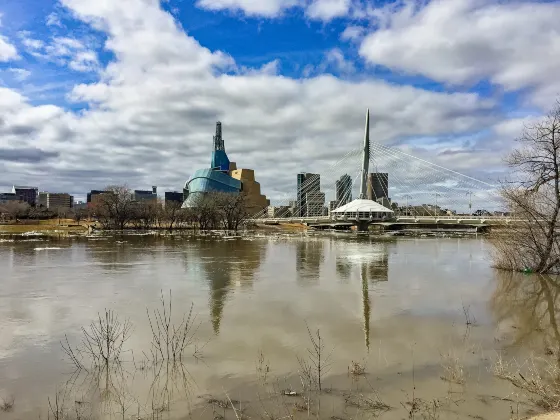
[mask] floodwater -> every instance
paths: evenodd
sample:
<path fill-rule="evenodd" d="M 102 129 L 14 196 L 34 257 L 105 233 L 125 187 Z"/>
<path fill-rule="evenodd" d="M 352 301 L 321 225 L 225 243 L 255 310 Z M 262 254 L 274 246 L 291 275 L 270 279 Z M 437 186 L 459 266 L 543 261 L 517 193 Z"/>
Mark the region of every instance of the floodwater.
<path fill-rule="evenodd" d="M 236 418 L 406 418 L 499 419 L 522 418 L 535 410 L 525 395 L 491 373 L 491 366 L 500 358 L 521 362 L 531 354 L 548 357 L 560 348 L 556 314 L 560 289 L 553 280 L 497 272 L 490 267 L 491 246 L 483 239 L 378 239 L 347 234 L 290 235 L 235 238 L 131 236 L 0 242 L 0 418 L 25 420 L 43 418 L 95 419 Z M 132 325 L 118 360 L 96 363 L 86 350 L 83 330 L 107 309 Z M 171 299 L 171 321 L 176 327 L 194 305 L 188 344 L 180 361 L 163 361 L 153 345 L 157 311 L 163 316 L 162 295 L 166 306 Z M 311 337 L 318 345 L 317 330 L 321 338 L 321 392 Z M 72 348 L 83 369 L 77 370 L 61 343 Z"/>

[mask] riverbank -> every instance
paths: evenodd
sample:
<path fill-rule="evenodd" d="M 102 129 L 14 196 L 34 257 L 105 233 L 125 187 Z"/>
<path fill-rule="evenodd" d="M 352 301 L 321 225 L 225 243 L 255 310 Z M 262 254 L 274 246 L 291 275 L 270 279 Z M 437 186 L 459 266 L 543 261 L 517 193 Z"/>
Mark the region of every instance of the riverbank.
<path fill-rule="evenodd" d="M 88 223 L 84 222 L 80 223 L 70 219 L 50 219 L 48 220 L 29 220 L 22 222 L 14 223 L 0 224 L 0 235 L 5 234 L 27 234 L 37 232 L 44 234 L 76 233 L 87 233 L 88 229 Z"/>

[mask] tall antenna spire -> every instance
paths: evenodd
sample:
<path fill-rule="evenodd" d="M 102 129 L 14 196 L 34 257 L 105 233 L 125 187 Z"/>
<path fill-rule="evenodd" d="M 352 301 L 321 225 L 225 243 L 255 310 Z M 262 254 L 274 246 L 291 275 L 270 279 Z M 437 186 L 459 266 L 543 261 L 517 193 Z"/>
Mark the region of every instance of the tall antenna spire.
<path fill-rule="evenodd" d="M 369 170 L 370 150 L 369 127 L 369 107 L 366 113 L 366 121 L 365 130 L 364 143 L 362 155 L 362 168 L 361 179 L 360 194 L 359 199 L 366 199 L 367 195 L 367 179 Z"/>
<path fill-rule="evenodd" d="M 218 121 L 216 124 L 216 133 L 214 137 L 213 136 L 214 142 L 214 150 L 216 151 L 220 150 L 224 151 L 225 149 L 224 141 L 222 137 L 222 129 L 221 122 Z"/>

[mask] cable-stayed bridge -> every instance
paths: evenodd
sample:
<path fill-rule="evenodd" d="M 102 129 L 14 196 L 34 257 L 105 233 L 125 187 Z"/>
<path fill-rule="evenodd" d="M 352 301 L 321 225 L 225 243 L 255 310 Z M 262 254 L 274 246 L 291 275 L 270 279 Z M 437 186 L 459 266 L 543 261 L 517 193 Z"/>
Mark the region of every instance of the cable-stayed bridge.
<path fill-rule="evenodd" d="M 412 224 L 466 224 L 470 225 L 510 223 L 516 219 L 505 214 L 498 186 L 427 161 L 400 150 L 369 140 L 369 109 L 366 115 L 365 133 L 362 147 L 353 149 L 319 174 L 308 174 L 299 178 L 295 196 L 285 195 L 278 205 L 265 209 L 252 217 L 252 221 L 259 223 L 293 223 L 343 225 L 357 225 L 359 230 L 365 230 L 370 223 L 391 224 L 397 223 Z"/>

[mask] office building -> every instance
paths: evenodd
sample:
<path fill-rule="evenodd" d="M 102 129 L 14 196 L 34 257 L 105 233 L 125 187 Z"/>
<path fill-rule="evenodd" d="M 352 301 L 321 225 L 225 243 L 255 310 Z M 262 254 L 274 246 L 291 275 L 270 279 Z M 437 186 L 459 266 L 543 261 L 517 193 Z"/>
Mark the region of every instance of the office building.
<path fill-rule="evenodd" d="M 328 214 L 329 214 L 337 208 L 340 207 L 339 202 L 336 200 L 332 200 L 334 201 L 330 201 L 328 207 Z"/>
<path fill-rule="evenodd" d="M 182 192 L 171 191 L 171 192 L 168 191 L 164 193 L 164 205 L 166 205 L 169 203 L 173 202 L 180 203 L 182 204 L 184 200 L 184 196 Z"/>
<path fill-rule="evenodd" d="M 299 173 L 297 176 L 297 191 L 296 216 L 303 217 L 308 216 L 307 194 L 311 194 L 310 198 L 313 202 L 311 206 L 314 210 L 317 205 L 320 195 L 317 196 L 313 193 L 320 193 L 320 175 L 311 173 Z M 324 203 L 324 193 L 323 195 L 323 203 L 321 206 L 321 210 Z M 316 213 L 316 210 L 313 211 Z"/>
<path fill-rule="evenodd" d="M 271 218 L 288 217 L 291 215 L 290 207 L 288 206 L 268 206 L 267 211 L 267 216 Z"/>
<path fill-rule="evenodd" d="M 38 189 L 37 187 L 19 186 L 13 186 L 12 193 L 16 195 L 18 201 L 25 202 L 32 206 L 35 206 L 37 201 Z"/>
<path fill-rule="evenodd" d="M 313 191 L 305 194 L 305 217 L 314 217 L 323 216 L 323 212 L 325 201 L 325 193 L 318 191 Z"/>
<path fill-rule="evenodd" d="M 338 207 L 348 203 L 352 200 L 352 179 L 349 174 L 345 174 L 338 179 L 335 184 L 336 194 L 336 200 L 338 203 Z"/>
<path fill-rule="evenodd" d="M 16 194 L 14 193 L 0 193 L 0 204 L 1 204 L 13 201 L 18 201 L 18 198 Z"/>
<path fill-rule="evenodd" d="M 255 175 L 254 170 L 242 168 L 238 169 L 236 163 L 230 161 L 225 150 L 225 144 L 222 134 L 222 127 L 221 122 L 216 122 L 216 130 L 213 140 L 214 149 L 212 153 L 210 167 L 196 170 L 186 183 L 183 191 L 184 195 L 184 199 L 183 207 L 191 207 L 196 205 L 197 197 L 212 192 L 219 192 L 235 194 L 243 193 L 246 198 L 247 210 L 250 215 L 255 214 L 266 208 L 270 203 L 266 196 L 261 193 L 260 185 L 255 179 Z"/>
<path fill-rule="evenodd" d="M 367 180 L 367 199 L 375 201 L 381 198 L 389 198 L 389 190 L 388 173 L 369 173 Z"/>
<path fill-rule="evenodd" d="M 58 193 L 40 192 L 38 195 L 37 206 L 46 208 L 50 210 L 61 209 L 67 209 L 72 208 L 73 204 L 73 198 L 70 194 L 64 193 Z"/>
<path fill-rule="evenodd" d="M 101 190 L 91 190 L 88 194 L 87 192 L 87 197 L 86 201 L 88 204 L 93 202 L 95 197 L 102 194 L 106 192 L 107 191 Z"/>
<path fill-rule="evenodd" d="M 134 190 L 133 195 L 133 200 L 136 201 L 144 201 L 157 200 L 157 188 L 156 186 L 152 186 L 152 190 Z"/>

